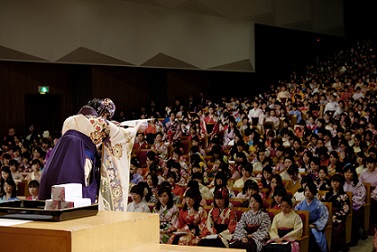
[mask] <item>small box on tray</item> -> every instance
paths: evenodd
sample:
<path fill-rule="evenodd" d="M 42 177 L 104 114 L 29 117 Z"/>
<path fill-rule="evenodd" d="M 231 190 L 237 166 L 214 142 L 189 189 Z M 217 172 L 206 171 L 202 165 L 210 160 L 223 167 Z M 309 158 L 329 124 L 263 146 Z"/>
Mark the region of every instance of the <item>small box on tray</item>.
<path fill-rule="evenodd" d="M 89 198 L 82 198 L 80 199 L 76 199 L 69 201 L 59 201 L 51 199 L 46 200 L 45 207 L 44 209 L 47 210 L 55 210 L 73 208 L 82 207 L 91 205 L 91 199 Z"/>
<path fill-rule="evenodd" d="M 51 196 L 52 200 L 59 201 L 71 201 L 77 199 L 81 199 L 82 197 L 82 184 L 80 183 L 67 183 L 65 184 L 53 185 L 51 189 Z"/>

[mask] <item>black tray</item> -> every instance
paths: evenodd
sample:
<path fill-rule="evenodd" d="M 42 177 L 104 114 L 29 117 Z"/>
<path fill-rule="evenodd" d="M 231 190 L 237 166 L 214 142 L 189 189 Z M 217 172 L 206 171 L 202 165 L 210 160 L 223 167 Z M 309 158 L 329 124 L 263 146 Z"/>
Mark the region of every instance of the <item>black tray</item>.
<path fill-rule="evenodd" d="M 98 204 L 94 204 L 89 206 L 57 210 L 44 210 L 45 201 L 20 200 L 18 201 L 12 201 L 0 203 L 0 218 L 20 219 L 27 220 L 50 221 L 60 221 L 92 216 L 96 215 L 98 212 Z"/>

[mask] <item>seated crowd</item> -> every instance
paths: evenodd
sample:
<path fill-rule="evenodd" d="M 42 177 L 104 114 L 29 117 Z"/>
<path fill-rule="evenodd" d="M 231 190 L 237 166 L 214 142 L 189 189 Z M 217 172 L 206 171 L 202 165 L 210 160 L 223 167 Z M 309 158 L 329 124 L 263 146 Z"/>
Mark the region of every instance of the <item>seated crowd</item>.
<path fill-rule="evenodd" d="M 199 98 L 196 102 L 191 95 L 187 103 L 176 100 L 174 106 L 166 107 L 164 115 L 161 111 L 143 109 L 137 117 L 155 119 L 148 122 L 148 127 L 139 132 L 135 141 L 130 170 L 130 193 L 128 211 L 152 212 L 160 215 L 160 242 L 171 244 L 244 248 L 248 251 L 300 251 L 342 251 L 347 251 L 349 246 L 356 246 L 359 240 L 367 237 L 376 225 L 377 199 L 377 136 L 377 92 L 375 79 L 377 63 L 374 44 L 368 40 L 344 50 L 315 66 L 308 66 L 301 74 L 293 72 L 287 81 L 280 81 L 263 94 L 255 97 L 233 97 L 216 100 Z M 17 181 L 38 181 L 45 162 L 59 135 L 40 137 L 31 133 L 23 139 L 11 127 L 1 146 L 1 174 L 0 201 L 17 199 Z M 39 184 L 29 182 L 30 195 Z M 350 216 L 352 221 L 351 230 L 346 226 Z M 330 238 L 326 234 L 326 227 L 330 227 Z M 351 239 L 346 238 L 349 230 Z M 305 220 L 306 210 L 309 214 Z"/>

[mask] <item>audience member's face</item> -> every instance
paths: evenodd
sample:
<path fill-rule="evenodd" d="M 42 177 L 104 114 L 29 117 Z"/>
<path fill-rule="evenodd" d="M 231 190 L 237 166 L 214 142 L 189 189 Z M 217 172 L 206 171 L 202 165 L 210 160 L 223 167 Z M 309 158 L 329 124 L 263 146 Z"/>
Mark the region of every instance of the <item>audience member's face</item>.
<path fill-rule="evenodd" d="M 327 175 L 326 174 L 324 171 L 324 170 L 321 169 L 319 172 L 319 175 L 318 175 L 320 179 L 322 179 L 326 178 Z"/>
<path fill-rule="evenodd" d="M 331 182 L 331 186 L 334 191 L 339 191 L 341 183 L 340 185 L 340 182 L 332 180 Z"/>
<path fill-rule="evenodd" d="M 344 178 L 347 180 L 345 181 L 351 182 L 353 179 L 353 172 L 352 174 L 351 170 L 347 170 L 349 171 L 344 172 Z"/>
<path fill-rule="evenodd" d="M 166 192 L 162 193 L 162 194 L 158 196 L 159 202 L 160 202 L 162 206 L 166 206 L 167 205 L 169 200 L 169 196 L 168 196 L 167 192 Z"/>
<path fill-rule="evenodd" d="M 272 174 L 266 171 L 263 171 L 263 175 L 266 180 L 270 180 L 272 176 Z"/>
<path fill-rule="evenodd" d="M 375 163 L 373 162 L 368 162 L 366 163 L 366 167 L 367 167 L 369 171 L 374 171 L 375 169 Z"/>
<path fill-rule="evenodd" d="M 4 171 L 1 171 L 1 175 L 4 180 L 8 179 L 9 177 L 9 173 Z"/>
<path fill-rule="evenodd" d="M 273 177 L 270 183 L 271 187 L 271 188 L 275 188 L 276 187 L 278 183 L 276 179 L 274 178 Z"/>
<path fill-rule="evenodd" d="M 249 205 L 251 209 L 255 212 L 259 210 L 261 207 L 258 201 L 256 201 L 253 197 L 250 199 L 250 203 Z"/>
<path fill-rule="evenodd" d="M 9 184 L 6 182 L 5 181 L 3 188 L 5 193 L 7 194 L 11 194 L 13 189 L 13 186 Z"/>
<path fill-rule="evenodd" d="M 141 201 L 141 196 L 139 194 L 135 193 L 131 193 L 131 195 L 133 202 L 138 203 Z"/>
<path fill-rule="evenodd" d="M 225 206 L 225 199 L 221 198 L 215 198 L 216 205 L 221 209 L 223 209 Z"/>
<path fill-rule="evenodd" d="M 195 200 L 193 198 L 186 196 L 185 198 L 185 202 L 187 206 L 187 207 L 192 208 L 194 206 Z"/>
<path fill-rule="evenodd" d="M 309 187 L 305 186 L 307 187 L 303 187 L 305 188 L 305 192 L 304 192 L 306 199 L 310 200 L 310 201 L 314 199 L 314 195 L 309 189 Z"/>
<path fill-rule="evenodd" d="M 33 196 L 37 196 L 39 192 L 39 188 L 35 186 L 30 187 L 29 185 L 28 191 L 29 189 L 29 193 Z"/>
<path fill-rule="evenodd" d="M 281 209 L 284 214 L 288 214 L 292 209 L 291 205 L 290 205 L 286 202 L 285 201 L 281 203 Z"/>

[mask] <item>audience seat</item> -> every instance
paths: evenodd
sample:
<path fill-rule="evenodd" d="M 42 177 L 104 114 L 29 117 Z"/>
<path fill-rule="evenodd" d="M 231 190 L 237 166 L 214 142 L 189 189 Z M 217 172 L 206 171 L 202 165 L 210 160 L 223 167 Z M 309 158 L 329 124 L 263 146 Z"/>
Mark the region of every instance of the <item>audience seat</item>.
<path fill-rule="evenodd" d="M 364 205 L 364 229 L 366 233 L 369 229 L 370 223 L 371 205 L 371 183 L 365 182 L 363 183 L 366 189 L 366 202 Z"/>
<path fill-rule="evenodd" d="M 296 210 L 294 211 L 299 215 L 302 220 L 303 224 L 303 230 L 302 237 L 297 240 L 300 246 L 300 251 L 303 252 L 308 252 L 309 248 L 309 213 L 308 211 Z M 270 209 L 268 210 L 271 221 L 272 222 L 274 216 L 280 212 L 282 210 L 278 209 Z"/>
<path fill-rule="evenodd" d="M 328 251 L 330 252 L 331 251 L 331 247 L 332 239 L 331 240 L 332 232 L 332 203 L 330 202 L 323 202 L 323 203 L 327 208 L 329 213 L 329 217 L 328 222 L 324 230 L 328 247 Z"/>

